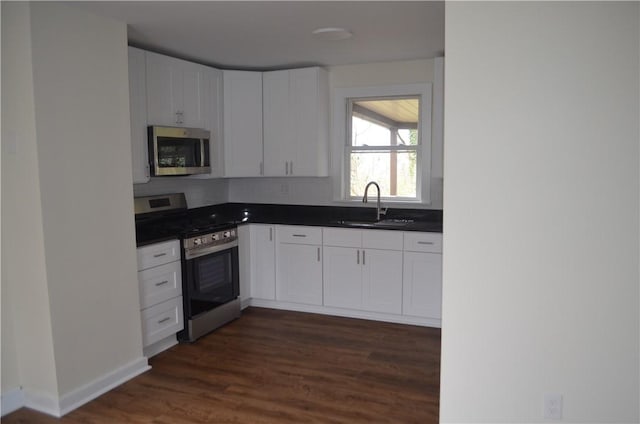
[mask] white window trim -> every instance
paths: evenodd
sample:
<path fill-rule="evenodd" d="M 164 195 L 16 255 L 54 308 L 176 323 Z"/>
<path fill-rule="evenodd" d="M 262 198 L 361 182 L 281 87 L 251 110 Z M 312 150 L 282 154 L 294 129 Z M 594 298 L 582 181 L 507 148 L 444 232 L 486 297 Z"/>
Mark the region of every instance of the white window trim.
<path fill-rule="evenodd" d="M 420 177 L 417 182 L 417 200 L 404 199 L 390 200 L 385 200 L 385 203 L 400 204 L 412 204 L 429 205 L 431 201 L 430 193 L 431 175 L 432 125 L 432 83 L 420 83 L 416 84 L 407 84 L 359 87 L 335 88 L 333 94 L 333 112 L 332 116 L 333 132 L 331 155 L 334 201 L 352 204 L 358 203 L 358 199 L 350 199 L 345 174 L 347 168 L 345 162 L 347 153 L 347 100 L 351 98 L 404 96 L 417 95 L 421 97 L 420 124 L 419 130 L 420 144 L 418 151 L 420 156 L 418 173 Z"/>

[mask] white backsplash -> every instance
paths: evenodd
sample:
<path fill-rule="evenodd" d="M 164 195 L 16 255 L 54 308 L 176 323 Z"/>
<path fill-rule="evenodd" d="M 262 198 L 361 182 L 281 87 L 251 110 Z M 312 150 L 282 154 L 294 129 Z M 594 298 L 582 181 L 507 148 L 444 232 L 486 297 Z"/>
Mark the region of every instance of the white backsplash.
<path fill-rule="evenodd" d="M 196 179 L 177 177 L 166 177 L 162 178 L 152 178 L 150 182 L 143 184 L 134 184 L 134 197 L 174 193 L 184 193 L 186 197 L 188 207 L 193 208 L 223 203 L 228 202 L 228 181 L 225 179 Z"/>

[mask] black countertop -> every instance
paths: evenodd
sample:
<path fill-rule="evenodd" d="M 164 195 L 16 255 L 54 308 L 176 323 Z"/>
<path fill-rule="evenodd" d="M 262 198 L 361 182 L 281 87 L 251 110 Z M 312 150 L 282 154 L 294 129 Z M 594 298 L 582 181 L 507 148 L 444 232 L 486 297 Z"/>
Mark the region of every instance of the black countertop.
<path fill-rule="evenodd" d="M 435 232 L 442 232 L 442 211 L 438 210 L 389 208 L 386 215 L 382 216 L 381 222 L 375 222 L 376 214 L 376 207 L 305 206 L 297 205 L 227 203 L 223 204 L 190 209 L 186 212 L 189 221 L 223 226 L 238 225 L 249 223 L 280 224 L 367 229 L 380 229 L 404 231 Z M 136 230 L 137 246 L 141 246 L 173 239 L 180 238 L 181 232 L 177 226 L 167 225 L 168 220 L 160 224 L 160 228 L 142 231 L 140 226 L 136 222 Z"/>
<path fill-rule="evenodd" d="M 389 208 L 386 215 L 381 216 L 382 222 L 375 222 L 376 214 L 375 207 L 304 206 L 296 205 L 227 203 L 220 205 L 191 209 L 189 213 L 195 215 L 208 215 L 220 222 L 255 223 L 298 225 L 338 227 L 389 229 L 405 231 L 442 232 L 442 210 L 406 209 Z"/>

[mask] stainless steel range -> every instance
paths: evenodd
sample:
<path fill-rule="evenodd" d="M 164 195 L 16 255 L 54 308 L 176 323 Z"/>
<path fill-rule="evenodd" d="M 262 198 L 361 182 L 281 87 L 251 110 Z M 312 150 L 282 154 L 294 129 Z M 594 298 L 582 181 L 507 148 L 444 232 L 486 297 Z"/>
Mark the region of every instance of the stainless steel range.
<path fill-rule="evenodd" d="M 238 252 L 237 229 L 234 227 L 220 231 L 209 232 L 182 240 L 183 250 L 183 293 L 185 320 L 185 330 L 177 334 L 179 340 L 191 342 L 218 327 L 240 316 L 241 307 L 239 298 L 238 259 Z"/>
<path fill-rule="evenodd" d="M 237 228 L 235 222 L 220 222 L 215 216 L 201 215 L 187 209 L 184 193 L 135 198 L 136 222 L 136 236 L 138 243 L 146 243 L 171 238 L 180 238 L 182 248 L 182 289 L 185 329 L 177 334 L 180 342 L 191 342 L 215 329 L 240 316 L 241 308 L 239 297 L 238 251 Z"/>

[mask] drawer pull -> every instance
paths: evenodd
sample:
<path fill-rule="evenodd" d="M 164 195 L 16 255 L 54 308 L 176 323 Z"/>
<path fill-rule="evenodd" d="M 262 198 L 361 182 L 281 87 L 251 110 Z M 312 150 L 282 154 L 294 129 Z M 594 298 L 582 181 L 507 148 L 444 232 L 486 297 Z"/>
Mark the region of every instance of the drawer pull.
<path fill-rule="evenodd" d="M 363 250 L 362 253 L 362 264 L 365 265 L 366 265 L 366 261 L 365 250 Z"/>
<path fill-rule="evenodd" d="M 361 264 L 360 263 L 360 252 L 361 251 L 357 250 L 357 265 Z"/>
<path fill-rule="evenodd" d="M 155 253 L 154 258 L 158 258 L 164 256 L 168 255 L 167 254 L 166 252 L 164 253 L 156 254 Z"/>
<path fill-rule="evenodd" d="M 425 245 L 433 245 L 434 243 L 434 242 L 419 241 L 416 243 L 420 244 Z"/>
<path fill-rule="evenodd" d="M 168 283 L 169 282 L 168 280 L 164 280 L 164 281 L 156 283 L 155 286 L 158 287 Z"/>
<path fill-rule="evenodd" d="M 157 322 L 159 324 L 161 324 L 170 320 L 172 318 L 170 317 L 166 317 L 162 319 Z"/>
<path fill-rule="evenodd" d="M 303 237 L 303 238 L 307 236 L 308 235 L 302 234 L 293 234 L 293 237 Z"/>

